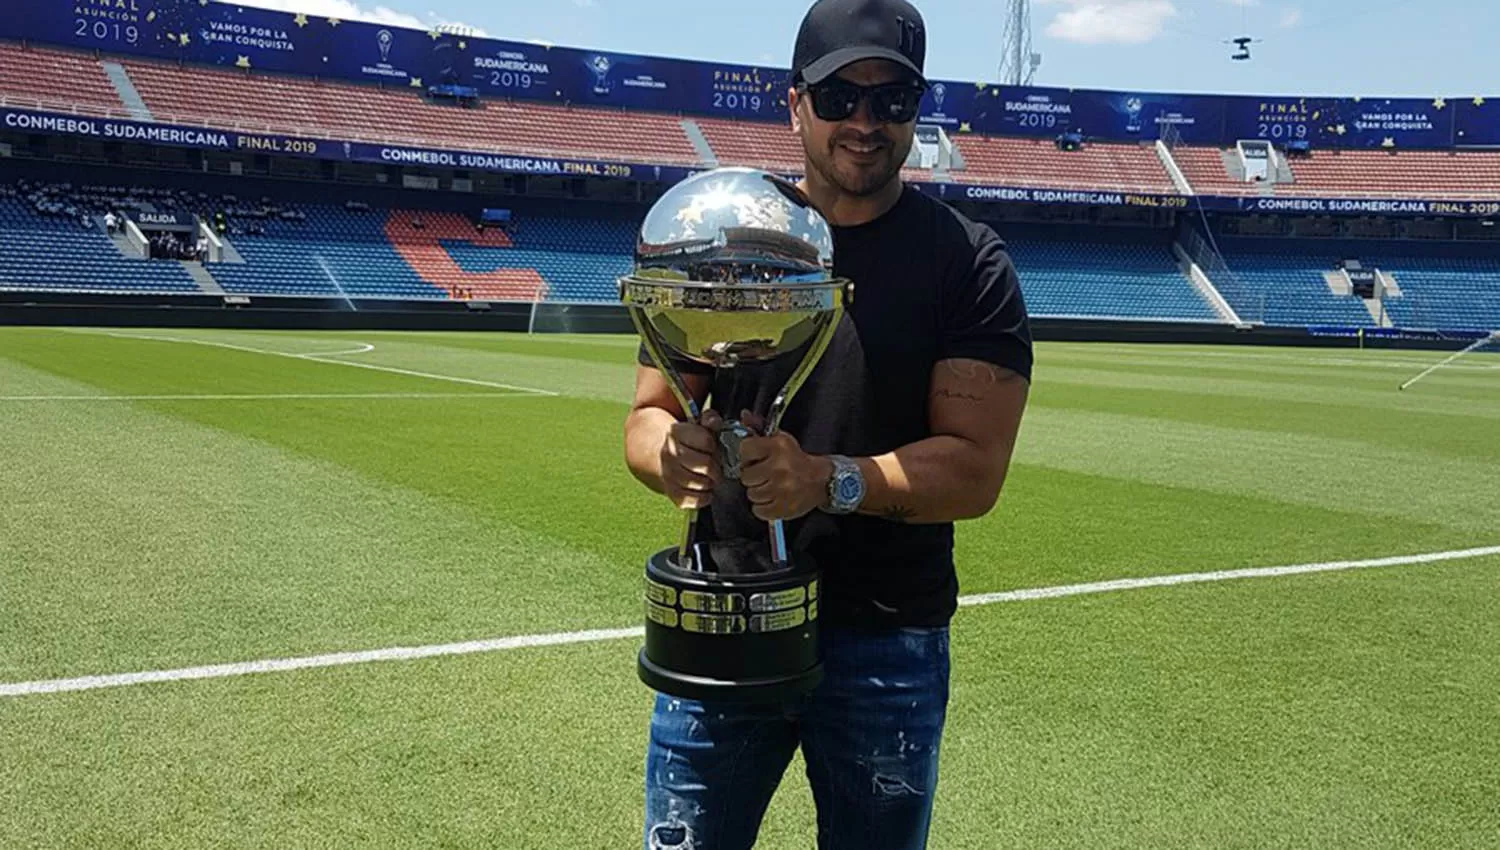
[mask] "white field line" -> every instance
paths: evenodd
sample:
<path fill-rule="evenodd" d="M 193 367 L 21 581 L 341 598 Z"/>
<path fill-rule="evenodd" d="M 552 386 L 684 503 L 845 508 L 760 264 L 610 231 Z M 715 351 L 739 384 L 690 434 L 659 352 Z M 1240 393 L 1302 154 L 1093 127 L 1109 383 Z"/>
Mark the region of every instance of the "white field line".
<path fill-rule="evenodd" d="M 1368 349 L 1369 357 L 1359 357 L 1350 349 L 1323 349 L 1329 354 L 1307 355 L 1306 350 L 1278 352 L 1274 351 L 1229 349 L 1221 351 L 1188 350 L 1148 347 L 1119 348 L 1111 347 L 1110 354 L 1128 357 L 1177 359 L 1216 358 L 1230 360 L 1263 360 L 1292 366 L 1301 365 L 1372 368 L 1419 368 L 1430 363 L 1431 359 L 1421 359 L 1421 351 L 1413 349 Z M 1455 368 L 1472 371 L 1500 370 L 1500 364 L 1474 364 L 1456 364 Z"/>
<path fill-rule="evenodd" d="M 406 660 L 557 645 L 642 638 L 644 627 L 638 627 L 527 635 L 457 643 L 411 647 L 398 647 L 322 655 L 231 663 L 185 668 L 0 684 L 0 698 L 99 689 L 162 682 L 231 677 L 253 674 L 396 660 Z M 958 603 L 965 607 L 1177 585 L 1434 563 L 1500 555 L 1500 546 L 1370 559 L 1145 577 L 965 596 Z"/>
<path fill-rule="evenodd" d="M 277 400 L 351 400 L 504 398 L 531 397 L 538 394 L 523 391 L 486 392 L 425 393 L 331 393 L 229 394 L 126 395 L 28 395 L 0 396 L 0 402 L 92 402 L 137 401 L 254 401 Z"/>
<path fill-rule="evenodd" d="M 507 390 L 512 390 L 527 394 L 555 397 L 561 393 L 543 389 L 412 370 L 395 367 L 345 361 L 324 359 L 332 356 L 366 353 L 375 349 L 373 344 L 361 344 L 361 348 L 356 350 L 299 354 L 263 349 L 223 342 L 111 331 L 78 331 L 85 333 L 128 339 L 202 345 L 259 354 L 352 367 L 422 378 Z"/>

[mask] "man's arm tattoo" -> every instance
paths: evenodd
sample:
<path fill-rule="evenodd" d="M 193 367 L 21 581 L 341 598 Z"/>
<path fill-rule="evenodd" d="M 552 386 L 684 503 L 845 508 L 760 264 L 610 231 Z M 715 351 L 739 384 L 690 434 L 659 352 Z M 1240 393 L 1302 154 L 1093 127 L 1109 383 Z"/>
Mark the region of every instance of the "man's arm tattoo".
<path fill-rule="evenodd" d="M 1006 383 L 1021 378 L 1016 372 L 983 361 L 956 359 L 947 359 L 942 362 L 947 370 L 956 377 L 966 380 L 982 380 L 988 384 Z"/>
<path fill-rule="evenodd" d="M 915 510 L 907 506 L 897 504 L 889 507 L 884 510 L 881 517 L 892 522 L 903 523 L 908 521 L 916 515 Z"/>
<path fill-rule="evenodd" d="M 934 397 L 938 398 L 977 403 L 984 401 L 984 397 L 977 394 L 963 393 L 943 388 L 934 392 Z"/>

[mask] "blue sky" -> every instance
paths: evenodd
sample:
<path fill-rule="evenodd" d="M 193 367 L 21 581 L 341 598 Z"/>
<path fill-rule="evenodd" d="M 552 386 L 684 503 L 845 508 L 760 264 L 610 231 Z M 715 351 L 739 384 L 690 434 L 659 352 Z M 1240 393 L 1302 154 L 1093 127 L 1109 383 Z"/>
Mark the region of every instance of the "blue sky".
<path fill-rule="evenodd" d="M 1500 75 L 1494 74 L 1495 34 L 1500 32 L 1500 2 L 1490 0 L 1033 0 L 1032 19 L 1035 47 L 1044 56 L 1036 83 L 1068 87 L 1231 93 L 1416 96 L 1500 95 Z M 440 22 L 463 23 L 493 37 L 644 54 L 787 66 L 797 26 L 809 0 L 379 0 L 245 0 L 246 4 L 427 27 Z M 932 78 L 993 81 L 997 76 L 1006 0 L 916 0 L 929 28 L 928 75 Z M 1259 38 L 1249 63 L 1229 60 L 1233 47 L 1221 41 L 1243 34 Z"/>

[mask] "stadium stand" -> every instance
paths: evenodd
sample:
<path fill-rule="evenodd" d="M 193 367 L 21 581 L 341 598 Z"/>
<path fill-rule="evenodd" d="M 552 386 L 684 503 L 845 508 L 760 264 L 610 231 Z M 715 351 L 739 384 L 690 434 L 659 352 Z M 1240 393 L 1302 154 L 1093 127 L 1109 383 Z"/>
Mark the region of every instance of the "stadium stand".
<path fill-rule="evenodd" d="M 1474 151 L 1404 151 L 1397 153 L 1372 150 L 1318 150 L 1304 158 L 1297 158 L 1290 163 L 1297 182 L 1277 187 L 1280 192 L 1347 197 L 1368 196 L 1461 199 L 1500 199 L 1500 154 Z"/>
<path fill-rule="evenodd" d="M 1360 298 L 1333 294 L 1324 278 L 1324 272 L 1336 270 L 1341 255 L 1332 241 L 1316 246 L 1292 240 L 1219 237 L 1218 245 L 1233 275 L 1210 274 L 1214 285 L 1240 316 L 1246 320 L 1286 326 L 1333 324 L 1357 327 L 1371 327 L 1375 321 Z"/>
<path fill-rule="evenodd" d="M 248 294 L 307 295 L 361 298 L 450 298 L 466 300 L 528 300 L 607 301 L 615 298 L 615 281 L 630 268 L 633 228 L 625 222 L 579 218 L 520 217 L 511 228 L 513 235 L 491 227 L 480 231 L 471 220 L 457 213 L 405 208 L 387 209 L 313 204 L 274 206 L 266 217 L 233 216 L 233 242 L 246 262 L 207 264 L 226 291 Z M 306 218 L 283 219 L 285 212 L 299 213 Z"/>
<path fill-rule="evenodd" d="M 1336 269 L 1341 259 L 1357 259 L 1366 268 L 1377 270 L 1393 279 L 1400 293 L 1383 299 L 1385 311 L 1398 327 L 1489 330 L 1500 328 L 1500 244 L 1381 240 L 1220 238 L 1220 243 L 1230 264 L 1242 280 L 1257 281 L 1274 277 L 1287 283 L 1305 296 L 1307 290 L 1329 295 L 1322 273 Z M 1343 304 L 1339 322 L 1356 317 L 1346 306 L 1352 305 L 1362 312 L 1365 325 L 1371 321 L 1359 298 L 1328 296 Z M 1303 313 L 1318 322 L 1334 316 L 1326 306 Z M 1286 318 L 1282 297 L 1276 297 L 1272 316 Z"/>
<path fill-rule="evenodd" d="M 0 186 L 0 289 L 139 294 L 154 292 L 193 293 L 201 291 L 190 275 L 177 263 L 128 257 L 112 242 L 97 219 L 109 209 L 122 206 L 103 201 L 104 194 L 63 185 L 21 184 Z"/>
<path fill-rule="evenodd" d="M 181 67 L 133 59 L 122 63 L 146 104 L 156 113 L 205 116 L 213 126 L 266 129 L 289 134 L 429 146 L 433 144 L 471 150 L 690 165 L 700 160 L 676 117 L 658 114 L 487 100 L 476 108 L 457 108 L 426 103 L 415 92 L 275 75 Z"/>
<path fill-rule="evenodd" d="M 996 229 L 1006 241 L 1022 284 L 1023 293 L 1031 314 L 1044 317 L 1143 319 L 1219 322 L 1219 317 L 1181 271 L 1171 249 L 1171 239 L 1156 231 L 1115 228 L 1076 229 L 1030 225 L 996 224 Z"/>
<path fill-rule="evenodd" d="M 1456 200 L 1500 200 L 1500 153 L 1476 151 L 1438 151 L 1320 150 L 1287 162 L 1295 178 L 1294 182 L 1269 185 L 1235 180 L 1224 165 L 1224 154 L 1233 152 L 1211 147 L 1177 147 L 1172 155 L 1197 193 L 1215 195 L 1263 195 L 1273 188 L 1276 195 L 1321 197 L 1438 198 Z"/>
<path fill-rule="evenodd" d="M 67 51 L 0 43 L 0 103 L 21 108 L 39 108 L 52 111 L 75 112 L 104 115 L 124 115 L 124 106 L 99 61 L 86 55 Z"/>
<path fill-rule="evenodd" d="M 719 119 L 695 118 L 696 122 L 716 155 L 722 163 L 765 168 L 780 171 L 801 170 L 804 151 L 789 125 L 775 125 Z"/>
<path fill-rule="evenodd" d="M 1266 184 L 1233 179 L 1223 160 L 1226 155 L 1236 155 L 1233 151 L 1212 147 L 1177 146 L 1172 151 L 1172 157 L 1196 193 L 1211 195 L 1259 195 L 1268 189 Z"/>
<path fill-rule="evenodd" d="M 1090 143 L 1078 151 L 1061 152 L 1053 142 L 1035 139 L 989 137 L 961 134 L 954 137 L 967 167 L 953 173 L 954 179 L 963 182 L 996 182 L 1010 186 L 1082 190 L 1175 193 L 1172 181 L 1153 147 L 1125 144 Z"/>
<path fill-rule="evenodd" d="M 443 246 L 458 268 L 471 278 L 503 273 L 516 268 L 527 269 L 544 281 L 547 300 L 581 302 L 614 302 L 618 300 L 616 281 L 632 268 L 635 227 L 629 222 L 556 217 L 552 218 L 529 218 L 517 224 L 510 251 L 485 250 L 471 242 L 445 242 Z"/>

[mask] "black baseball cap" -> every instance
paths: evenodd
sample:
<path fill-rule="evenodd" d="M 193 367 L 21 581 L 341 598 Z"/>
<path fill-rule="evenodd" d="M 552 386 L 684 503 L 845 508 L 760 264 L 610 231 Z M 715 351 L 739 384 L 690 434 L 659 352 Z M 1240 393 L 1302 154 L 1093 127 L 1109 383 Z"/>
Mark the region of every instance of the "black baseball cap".
<path fill-rule="evenodd" d="M 906 0 L 817 0 L 804 17 L 795 44 L 792 66 L 793 82 L 818 83 L 849 64 L 866 59 L 885 59 L 906 67 L 924 84 L 923 66 L 926 48 L 925 26 L 918 10 Z"/>

